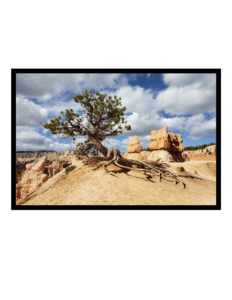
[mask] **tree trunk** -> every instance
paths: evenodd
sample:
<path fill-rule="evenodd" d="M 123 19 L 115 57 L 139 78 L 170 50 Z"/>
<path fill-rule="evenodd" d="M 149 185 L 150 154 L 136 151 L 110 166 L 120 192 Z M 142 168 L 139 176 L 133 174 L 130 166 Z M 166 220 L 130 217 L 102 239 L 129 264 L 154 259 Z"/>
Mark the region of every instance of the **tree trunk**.
<path fill-rule="evenodd" d="M 97 149 L 97 151 L 100 151 L 106 158 L 107 156 L 108 149 L 99 142 L 98 143 L 95 139 L 95 141 L 92 142 L 94 142 Z"/>
<path fill-rule="evenodd" d="M 104 146 L 102 145 L 100 141 L 96 140 L 96 139 L 93 135 L 93 134 L 89 132 L 87 128 L 83 125 L 81 126 L 83 127 L 85 131 L 88 136 L 88 137 L 95 146 L 97 150 L 99 150 L 106 158 L 107 156 L 108 149 Z"/>

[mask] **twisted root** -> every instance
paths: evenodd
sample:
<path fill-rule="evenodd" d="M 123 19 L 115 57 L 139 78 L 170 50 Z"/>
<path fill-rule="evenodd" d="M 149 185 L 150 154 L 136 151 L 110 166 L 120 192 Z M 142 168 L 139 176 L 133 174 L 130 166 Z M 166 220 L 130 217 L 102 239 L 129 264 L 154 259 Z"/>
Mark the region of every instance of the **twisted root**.
<path fill-rule="evenodd" d="M 107 170 L 107 166 L 111 164 L 114 164 L 119 167 L 131 170 L 142 171 L 144 176 L 145 175 L 146 175 L 148 179 L 153 177 L 158 176 L 160 182 L 161 182 L 161 178 L 165 179 L 165 177 L 170 177 L 174 179 L 174 185 L 176 185 L 179 181 L 182 185 L 184 189 L 185 188 L 185 184 L 181 179 L 181 177 L 191 178 L 195 178 L 203 180 L 205 179 L 201 178 L 200 178 L 193 175 L 180 175 L 173 172 L 168 169 L 169 165 L 165 163 L 153 162 L 147 162 L 135 160 L 132 160 L 122 157 L 119 150 L 117 148 L 113 148 L 113 149 L 108 150 L 107 157 L 112 159 L 110 161 L 103 165 L 105 169 L 106 172 L 112 175 L 114 175 L 114 173 L 110 172 Z M 136 165 L 136 167 L 133 166 Z"/>

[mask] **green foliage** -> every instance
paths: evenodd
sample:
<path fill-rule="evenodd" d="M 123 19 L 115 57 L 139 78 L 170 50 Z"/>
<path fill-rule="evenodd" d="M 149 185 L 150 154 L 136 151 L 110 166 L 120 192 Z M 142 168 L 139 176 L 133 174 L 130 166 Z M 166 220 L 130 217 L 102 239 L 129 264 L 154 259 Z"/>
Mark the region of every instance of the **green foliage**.
<path fill-rule="evenodd" d="M 151 152 L 154 151 L 148 148 L 146 149 L 142 149 L 142 151 L 147 151 Z"/>
<path fill-rule="evenodd" d="M 21 179 L 21 172 L 19 168 L 16 168 L 16 185 Z"/>
<path fill-rule="evenodd" d="M 62 111 L 60 116 L 54 119 L 50 120 L 50 123 L 41 124 L 45 129 L 49 129 L 53 135 L 61 134 L 62 139 L 71 137 L 75 140 L 75 136 L 87 136 L 87 140 L 86 143 L 94 139 L 99 142 L 101 142 L 107 137 L 112 136 L 116 136 L 126 130 L 131 130 L 131 126 L 127 124 L 124 117 L 126 108 L 121 106 L 121 99 L 116 96 L 112 97 L 106 94 L 94 93 L 94 90 L 86 90 L 80 94 L 74 97 L 74 101 L 82 106 L 83 110 L 78 112 L 82 115 L 74 112 L 73 109 L 66 109 L 65 112 Z M 84 152 L 93 151 L 93 144 L 91 147 L 85 148 Z M 85 143 L 79 146 L 84 146 Z M 92 134 L 90 137 L 88 133 Z"/>
<path fill-rule="evenodd" d="M 88 139 L 83 143 L 79 143 L 77 144 L 77 148 L 79 148 L 78 151 L 74 151 L 74 154 L 75 152 L 77 158 L 80 159 L 81 156 L 85 156 L 89 155 L 96 156 L 96 150 L 95 146 L 90 144 L 91 145 L 87 144 L 91 141 Z M 78 147 L 83 146 L 80 148 Z"/>
<path fill-rule="evenodd" d="M 71 171 L 77 167 L 75 165 L 71 165 L 73 166 L 70 166 L 65 169 L 65 173 L 67 174 Z"/>
<path fill-rule="evenodd" d="M 209 144 L 205 144 L 197 146 L 189 146 L 185 147 L 185 151 L 192 150 L 197 150 L 204 149 L 209 146 L 213 145 L 217 145 L 215 143 L 211 143 Z"/>

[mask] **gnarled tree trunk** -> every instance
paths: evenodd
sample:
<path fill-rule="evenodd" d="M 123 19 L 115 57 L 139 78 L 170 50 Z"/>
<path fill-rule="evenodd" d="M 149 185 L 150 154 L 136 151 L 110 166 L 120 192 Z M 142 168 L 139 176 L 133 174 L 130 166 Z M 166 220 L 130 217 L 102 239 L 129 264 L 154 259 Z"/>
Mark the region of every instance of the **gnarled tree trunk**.
<path fill-rule="evenodd" d="M 95 146 L 97 150 L 101 152 L 106 158 L 107 156 L 108 149 L 104 146 L 102 144 L 98 139 L 94 137 L 94 135 L 90 132 L 88 130 L 85 126 L 82 125 L 82 127 L 83 127 L 85 131 L 88 136 L 88 137 L 91 141 L 91 142 L 87 144 L 91 144 Z"/>
<path fill-rule="evenodd" d="M 106 157 L 107 157 L 108 149 L 99 142 L 95 142 L 97 143 L 94 142 L 94 143 L 98 151 L 99 151 Z"/>

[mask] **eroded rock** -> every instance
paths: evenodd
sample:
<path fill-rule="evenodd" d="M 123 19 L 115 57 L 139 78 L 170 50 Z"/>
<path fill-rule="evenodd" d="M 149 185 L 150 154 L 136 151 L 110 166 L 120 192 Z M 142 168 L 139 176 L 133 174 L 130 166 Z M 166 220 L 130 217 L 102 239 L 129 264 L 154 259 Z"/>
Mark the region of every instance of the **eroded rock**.
<path fill-rule="evenodd" d="M 127 149 L 127 153 L 140 153 L 142 150 L 142 145 L 141 147 L 140 142 L 138 136 L 134 136 L 130 141 L 129 143 L 129 147 Z"/>
<path fill-rule="evenodd" d="M 151 139 L 150 137 L 151 142 L 149 146 L 150 150 L 166 150 L 170 152 L 180 152 L 182 153 L 184 151 L 183 140 L 180 134 L 169 133 L 168 131 L 167 124 L 164 128 L 157 130 L 151 130 Z"/>

